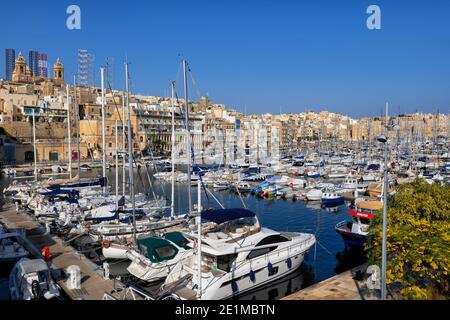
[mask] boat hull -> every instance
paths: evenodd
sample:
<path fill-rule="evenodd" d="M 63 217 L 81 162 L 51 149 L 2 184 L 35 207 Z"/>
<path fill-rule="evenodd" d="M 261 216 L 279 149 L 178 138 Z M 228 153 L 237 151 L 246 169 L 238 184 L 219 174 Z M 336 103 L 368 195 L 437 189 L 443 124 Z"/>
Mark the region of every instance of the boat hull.
<path fill-rule="evenodd" d="M 335 228 L 337 232 L 338 233 L 342 236 L 346 249 L 358 248 L 359 249 L 363 248 L 367 240 L 367 236 L 351 232 L 351 226 L 347 225 L 346 227 L 337 227 Z M 351 225 L 351 222 L 348 223 Z"/>

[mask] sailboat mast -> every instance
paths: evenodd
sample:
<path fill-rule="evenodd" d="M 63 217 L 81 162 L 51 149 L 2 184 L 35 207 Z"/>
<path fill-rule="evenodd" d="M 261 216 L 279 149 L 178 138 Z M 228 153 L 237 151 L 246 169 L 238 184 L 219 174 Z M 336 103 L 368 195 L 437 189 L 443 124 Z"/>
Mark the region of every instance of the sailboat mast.
<path fill-rule="evenodd" d="M 119 184 L 119 173 L 118 175 L 119 167 L 119 154 L 118 135 L 118 122 L 119 121 L 115 120 L 115 151 L 116 149 L 115 156 L 115 162 L 116 160 L 115 169 L 115 198 L 116 210 L 118 210 L 118 206 L 119 188 L 118 190 Z"/>
<path fill-rule="evenodd" d="M 126 103 L 128 110 L 128 145 L 129 167 L 129 177 L 131 198 L 132 206 L 133 228 L 133 233 L 134 243 L 137 244 L 136 229 L 135 205 L 134 182 L 134 177 L 133 166 L 134 162 L 133 151 L 132 137 L 131 122 L 131 109 L 129 101 L 129 80 L 128 63 L 125 64 L 126 80 Z"/>
<path fill-rule="evenodd" d="M 198 286 L 197 297 L 201 299 L 202 293 L 202 271 L 201 242 L 201 213 L 202 209 L 201 202 L 201 179 L 198 179 L 197 191 L 198 201 L 197 207 L 198 213 L 197 221 L 199 222 L 197 224 L 198 228 L 198 234 L 197 245 L 198 243 L 197 252 L 198 275 Z"/>
<path fill-rule="evenodd" d="M 80 151 L 80 143 L 79 124 L 79 108 L 77 100 L 77 90 L 76 77 L 74 74 L 74 102 L 75 116 L 77 136 L 77 174 L 79 178 L 80 176 L 81 169 L 80 158 L 81 158 Z"/>
<path fill-rule="evenodd" d="M 122 160 L 122 196 L 126 197 L 125 196 L 126 192 L 126 161 L 125 152 L 126 148 L 125 131 L 125 98 L 126 97 L 122 96 L 122 149 L 123 153 Z"/>
<path fill-rule="evenodd" d="M 172 219 L 174 217 L 175 187 L 175 133 L 175 112 L 174 108 L 175 108 L 174 104 L 175 94 L 175 81 L 172 81 L 171 86 L 171 97 L 172 119 L 172 133 L 171 140 L 172 144 L 171 151 L 171 174 L 172 172 L 171 181 L 171 215 Z"/>
<path fill-rule="evenodd" d="M 101 71 L 101 101 L 102 123 L 102 167 L 103 177 L 106 177 L 106 139 L 105 134 L 106 136 L 105 123 L 105 98 L 104 77 L 104 69 L 102 66 Z M 103 189 L 104 193 L 106 193 L 107 188 L 106 183 Z"/>
<path fill-rule="evenodd" d="M 68 166 L 69 178 L 72 179 L 72 160 L 71 141 L 71 129 L 70 110 L 70 92 L 69 85 L 66 85 L 66 97 L 67 109 L 68 137 Z"/>
<path fill-rule="evenodd" d="M 33 108 L 32 120 L 33 128 L 33 138 L 34 156 L 34 176 L 36 182 L 37 180 L 37 172 L 38 174 L 37 165 L 37 156 L 36 139 L 35 120 L 35 109 Z"/>
<path fill-rule="evenodd" d="M 187 61 L 183 59 L 184 86 L 184 90 L 185 110 L 186 136 L 186 146 L 187 162 L 187 166 L 188 194 L 189 214 L 191 213 L 192 207 L 191 183 L 191 145 L 190 140 L 189 119 L 189 115 L 188 96 L 187 73 Z"/>

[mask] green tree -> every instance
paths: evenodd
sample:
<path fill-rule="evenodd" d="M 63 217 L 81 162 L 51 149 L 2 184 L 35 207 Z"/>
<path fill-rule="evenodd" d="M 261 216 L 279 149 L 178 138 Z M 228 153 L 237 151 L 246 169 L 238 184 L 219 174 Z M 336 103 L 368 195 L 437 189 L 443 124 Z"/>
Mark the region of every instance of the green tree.
<path fill-rule="evenodd" d="M 450 246 L 450 187 L 437 184 L 430 185 L 422 179 L 416 179 L 414 182 L 402 185 L 398 189 L 396 194 L 388 200 L 387 263 L 387 283 L 390 289 L 398 289 L 403 297 L 407 299 L 430 299 L 449 298 Z M 370 232 L 366 247 L 369 263 L 381 265 L 382 221 L 382 214 L 378 214 L 371 224 Z"/>

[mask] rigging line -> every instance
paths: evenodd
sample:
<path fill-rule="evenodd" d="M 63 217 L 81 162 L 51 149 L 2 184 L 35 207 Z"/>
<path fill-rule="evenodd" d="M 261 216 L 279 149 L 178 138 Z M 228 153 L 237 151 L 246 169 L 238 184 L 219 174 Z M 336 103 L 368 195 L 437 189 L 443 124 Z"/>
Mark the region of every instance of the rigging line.
<path fill-rule="evenodd" d="M 333 253 L 332 253 L 324 246 L 319 242 L 317 238 L 316 239 L 316 243 L 320 245 L 327 253 L 333 256 Z"/>
<path fill-rule="evenodd" d="M 110 90 L 112 94 L 113 98 L 113 102 L 115 106 L 115 108 L 119 117 L 120 122 L 121 120 L 122 125 L 124 125 L 121 117 L 121 113 L 118 107 L 114 98 L 115 98 L 114 92 L 109 81 L 107 81 L 108 87 Z M 155 199 L 156 199 L 156 197 L 154 193 L 153 185 L 151 184 L 151 180 L 149 176 L 148 175 L 148 168 L 146 168 L 147 176 L 149 180 L 149 184 L 151 185 L 153 194 Z M 144 187 L 144 183 L 142 178 L 140 174 L 138 174 L 139 180 L 142 186 Z M 133 156 L 133 164 L 137 164 L 137 163 Z M 128 138 L 127 132 L 125 130 L 125 138 Z M 141 154 L 142 156 L 142 152 L 141 150 Z"/>
<path fill-rule="evenodd" d="M 219 205 L 222 209 L 226 209 L 225 208 L 220 202 L 209 189 L 206 189 L 206 191 L 210 193 L 213 198 Z"/>
<path fill-rule="evenodd" d="M 147 177 L 149 184 L 151 187 L 152 193 L 155 200 L 157 199 L 156 196 L 154 189 L 154 186 L 149 174 L 148 169 L 148 168 L 145 164 L 145 169 Z M 139 118 L 142 122 L 142 115 L 140 105 L 141 104 L 137 103 L 137 109 L 139 117 Z M 150 151 L 153 162 L 154 160 L 153 153 L 150 147 Z M 161 184 L 161 188 L 164 195 L 166 197 L 165 192 Z M 140 150 L 141 156 L 144 157 L 142 150 Z M 147 133 L 147 132 L 144 128 L 144 132 Z"/>
<path fill-rule="evenodd" d="M 190 77 L 196 92 L 198 98 L 200 99 L 201 97 L 201 95 L 199 87 L 196 82 L 191 70 L 189 66 L 188 65 L 188 69 Z"/>
<path fill-rule="evenodd" d="M 180 107 L 181 122 L 185 125 L 184 126 L 189 133 L 189 126 L 184 119 L 186 117 L 183 117 L 184 113 L 183 108 Z M 191 142 L 191 154 L 186 156 L 188 157 L 190 156 L 192 160 L 193 167 L 195 167 L 195 155 L 193 145 Z M 203 189 L 207 199 L 209 200 L 209 198 L 206 187 L 200 174 L 198 174 Z M 176 92 L 175 93 L 176 99 L 178 105 L 178 96 Z M 191 183 L 191 181 L 188 181 L 188 183 Z M 190 133 L 189 135 L 189 140 L 190 138 Z"/>
<path fill-rule="evenodd" d="M 235 187 L 237 191 L 241 201 L 245 209 L 249 209 L 248 208 L 245 203 L 240 191 L 239 190 L 238 186 L 236 185 L 238 184 L 234 184 Z"/>

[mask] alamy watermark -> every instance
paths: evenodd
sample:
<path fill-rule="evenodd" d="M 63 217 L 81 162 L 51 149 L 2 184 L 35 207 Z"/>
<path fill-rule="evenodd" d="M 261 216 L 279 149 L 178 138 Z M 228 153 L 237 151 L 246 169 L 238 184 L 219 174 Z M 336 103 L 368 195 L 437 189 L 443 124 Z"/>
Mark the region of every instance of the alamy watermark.
<path fill-rule="evenodd" d="M 67 7 L 66 13 L 69 15 L 66 21 L 66 27 L 70 30 L 80 30 L 81 28 L 81 10 L 79 6 L 77 5 L 71 5 Z"/>
<path fill-rule="evenodd" d="M 368 289 L 373 290 L 380 290 L 381 288 L 381 284 L 380 277 L 381 273 L 380 268 L 376 265 L 372 265 L 367 268 L 367 269 L 366 273 L 371 275 L 367 280 L 366 284 Z"/>
<path fill-rule="evenodd" d="M 377 5 L 370 5 L 367 9 L 366 13 L 370 15 L 367 19 L 366 24 L 368 29 L 371 30 L 380 30 L 381 28 L 381 10 L 379 6 Z"/>

